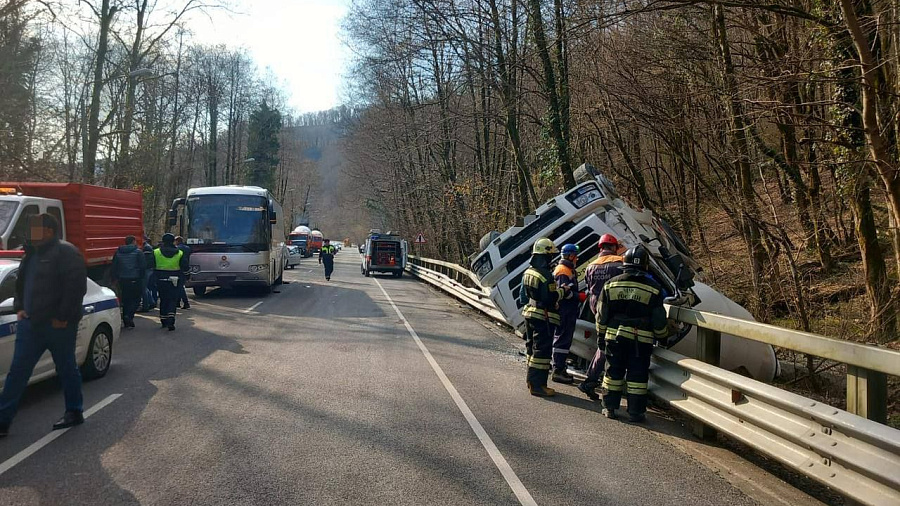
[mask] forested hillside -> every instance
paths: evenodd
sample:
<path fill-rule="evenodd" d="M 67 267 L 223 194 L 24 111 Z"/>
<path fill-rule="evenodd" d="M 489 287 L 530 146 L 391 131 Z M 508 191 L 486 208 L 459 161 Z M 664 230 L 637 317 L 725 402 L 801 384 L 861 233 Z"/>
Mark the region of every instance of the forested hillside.
<path fill-rule="evenodd" d="M 843 337 L 891 342 L 896 340 L 897 272 L 900 261 L 900 184 L 897 146 L 900 36 L 896 4 L 883 0 L 666 1 L 358 0 L 346 22 L 346 35 L 358 57 L 353 75 L 364 105 L 346 147 L 350 167 L 365 181 L 381 215 L 409 235 L 422 230 L 432 238 L 427 254 L 461 262 L 476 249 L 481 234 L 510 226 L 514 220 L 574 183 L 572 172 L 581 162 L 590 162 L 614 180 L 633 206 L 650 208 L 676 226 L 706 269 L 707 277 L 760 318 Z"/>

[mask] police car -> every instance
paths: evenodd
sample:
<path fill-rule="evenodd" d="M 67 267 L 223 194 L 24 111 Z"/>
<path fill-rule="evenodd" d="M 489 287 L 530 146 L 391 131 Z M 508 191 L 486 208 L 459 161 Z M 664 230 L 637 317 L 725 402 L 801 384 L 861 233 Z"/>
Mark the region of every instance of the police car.
<path fill-rule="evenodd" d="M 102 287 L 88 278 L 86 293 L 83 300 L 83 317 L 79 325 L 76 344 L 76 359 L 84 379 L 92 379 L 104 376 L 108 371 L 111 363 L 113 343 L 118 340 L 121 330 L 121 316 L 116 295 L 111 289 Z M 13 299 L 20 260 L 11 258 L 0 258 L 0 388 L 5 381 L 14 354 L 17 320 L 13 307 Z M 29 385 L 55 375 L 55 368 L 50 352 L 45 352 L 34 369 Z"/>

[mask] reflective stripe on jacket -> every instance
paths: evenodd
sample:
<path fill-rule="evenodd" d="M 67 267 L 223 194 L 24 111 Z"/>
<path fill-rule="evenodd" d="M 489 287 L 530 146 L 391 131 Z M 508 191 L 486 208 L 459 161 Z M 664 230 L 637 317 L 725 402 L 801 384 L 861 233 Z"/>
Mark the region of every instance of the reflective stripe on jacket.
<path fill-rule="evenodd" d="M 549 272 L 543 272 L 531 265 L 523 274 L 522 283 L 530 302 L 521 310 L 524 318 L 535 320 L 545 320 L 558 326 L 560 320 L 557 308 L 557 302 L 561 296 L 561 291 L 549 275 Z"/>
<path fill-rule="evenodd" d="M 603 288 L 598 306 L 596 328 L 599 341 L 606 340 L 616 340 L 621 337 L 644 343 L 652 343 L 654 339 L 664 339 L 668 336 L 667 325 L 667 317 L 663 304 L 662 287 L 643 272 L 628 270 L 623 274 L 608 281 Z"/>

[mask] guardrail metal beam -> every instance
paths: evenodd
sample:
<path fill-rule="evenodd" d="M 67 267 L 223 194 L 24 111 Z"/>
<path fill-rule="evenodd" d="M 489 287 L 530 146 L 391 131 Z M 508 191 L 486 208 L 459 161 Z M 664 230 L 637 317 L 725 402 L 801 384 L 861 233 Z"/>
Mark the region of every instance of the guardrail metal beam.
<path fill-rule="evenodd" d="M 669 317 L 698 327 L 697 361 L 661 348 L 655 349 L 651 378 L 651 393 L 695 420 L 694 433 L 703 438 L 720 431 L 764 453 L 856 501 L 866 504 L 900 505 L 900 431 L 866 419 L 884 419 L 886 407 L 886 374 L 900 375 L 900 352 L 680 307 L 668 306 Z M 848 364 L 847 411 L 841 410 L 719 368 L 720 341 L 723 332 Z M 474 274 L 457 265 L 412 256 L 409 268 L 411 273 L 499 321 L 506 321 L 489 299 L 490 292 L 479 284 Z M 467 277 L 476 288 L 463 286 Z"/>

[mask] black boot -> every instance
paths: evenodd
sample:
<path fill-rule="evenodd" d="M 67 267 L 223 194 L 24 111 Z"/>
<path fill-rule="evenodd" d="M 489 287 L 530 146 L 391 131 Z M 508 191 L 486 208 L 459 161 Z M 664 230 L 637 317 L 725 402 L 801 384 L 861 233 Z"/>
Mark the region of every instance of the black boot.
<path fill-rule="evenodd" d="M 560 369 L 554 369 L 552 376 L 552 381 L 559 383 L 566 384 L 572 384 L 574 381 L 574 377 L 568 373 L 564 367 Z"/>
<path fill-rule="evenodd" d="M 84 421 L 83 413 L 79 411 L 66 411 L 63 417 L 56 422 L 53 426 L 53 430 L 58 430 L 67 428 L 82 424 Z"/>
<path fill-rule="evenodd" d="M 601 397 L 593 390 L 600 384 L 597 382 L 586 381 L 579 384 L 577 388 L 589 398 L 594 401 L 598 401 Z"/>

